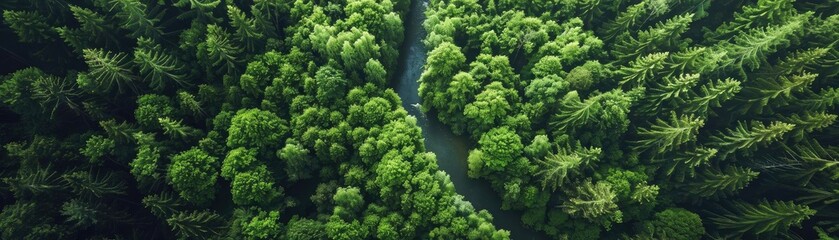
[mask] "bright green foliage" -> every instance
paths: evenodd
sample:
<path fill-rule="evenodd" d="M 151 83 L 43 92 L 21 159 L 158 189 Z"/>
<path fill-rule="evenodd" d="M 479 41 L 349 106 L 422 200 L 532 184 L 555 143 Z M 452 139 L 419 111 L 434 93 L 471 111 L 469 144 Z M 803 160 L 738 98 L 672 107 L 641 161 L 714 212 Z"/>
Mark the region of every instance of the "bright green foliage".
<path fill-rule="evenodd" d="M 549 188 L 554 190 L 563 185 L 563 182 L 571 175 L 576 175 L 581 173 L 584 168 L 589 166 L 592 162 L 596 161 L 601 151 L 599 148 L 586 149 L 582 151 L 570 151 L 564 148 L 559 148 L 558 153 L 550 153 L 542 160 L 537 161 L 540 167 L 541 167 L 538 173 L 541 177 L 542 188 Z"/>
<path fill-rule="evenodd" d="M 700 92 L 697 97 L 690 99 L 685 105 L 686 107 L 685 112 L 698 114 L 703 116 L 708 114 L 711 107 L 720 107 L 722 103 L 734 97 L 741 89 L 740 82 L 729 78 L 721 81 L 709 81 L 707 84 L 700 87 Z"/>
<path fill-rule="evenodd" d="M 652 116 L 656 115 L 664 110 L 671 110 L 680 106 L 686 101 L 682 100 L 690 94 L 690 90 L 699 82 L 700 76 L 697 74 L 690 74 L 688 75 L 682 75 L 678 77 L 670 77 L 664 78 L 662 82 L 650 84 L 652 85 L 640 102 L 639 107 L 642 112 L 640 113 Z"/>
<path fill-rule="evenodd" d="M 704 171 L 700 172 L 695 180 L 688 184 L 686 190 L 695 195 L 702 197 L 708 197 L 729 195 L 744 188 L 760 174 L 752 170 L 752 169 L 734 166 L 730 166 L 721 170 L 713 168 L 709 168 Z"/>
<path fill-rule="evenodd" d="M 168 171 L 169 181 L 182 198 L 187 201 L 197 204 L 206 204 L 213 200 L 215 193 L 215 185 L 218 173 L 217 158 L 209 155 L 201 149 L 194 148 L 178 154 L 171 158 L 172 163 L 169 167 Z"/>
<path fill-rule="evenodd" d="M 210 67 L 223 69 L 227 72 L 236 72 L 238 65 L 241 60 L 239 56 L 242 50 L 230 41 L 230 34 L 223 28 L 217 25 L 208 25 L 206 40 L 202 43 L 198 44 L 197 58 L 210 63 Z"/>
<path fill-rule="evenodd" d="M 777 25 L 764 28 L 756 28 L 743 34 L 736 35 L 732 44 L 728 44 L 725 49 L 734 61 L 741 68 L 745 69 L 744 64 L 751 70 L 757 69 L 765 62 L 768 55 L 784 47 L 789 46 L 790 40 L 794 40 L 803 29 L 806 22 L 811 14 L 802 14 L 781 25 Z"/>
<path fill-rule="evenodd" d="M 325 239 L 325 230 L 323 224 L 317 221 L 311 219 L 301 218 L 294 218 L 289 221 L 284 237 L 286 239 L 312 240 Z"/>
<path fill-rule="evenodd" d="M 636 133 L 639 139 L 636 143 L 636 149 L 641 151 L 652 150 L 658 153 L 662 153 L 671 151 L 686 143 L 695 141 L 697 135 L 700 128 L 704 125 L 704 121 L 697 117 L 686 115 L 676 117 L 674 112 L 668 121 L 657 119 L 655 123 L 648 128 L 639 128 Z"/>
<path fill-rule="evenodd" d="M 724 23 L 716 29 L 714 33 L 710 33 L 705 37 L 716 39 L 726 39 L 730 38 L 738 32 L 770 24 L 774 24 L 781 23 L 795 13 L 792 2 L 780 0 L 760 0 L 754 5 L 748 5 L 743 7 L 741 12 L 736 12 L 732 21 Z"/>
<path fill-rule="evenodd" d="M 604 140 L 615 138 L 620 136 L 627 128 L 629 121 L 628 117 L 629 109 L 632 99 L 625 93 L 619 90 L 615 90 L 590 97 L 583 102 L 576 91 L 568 92 L 560 104 L 559 111 L 550 123 L 550 125 L 556 132 L 578 135 L 580 139 L 586 142 L 598 143 Z"/>
<path fill-rule="evenodd" d="M 484 167 L 490 170 L 497 171 L 502 171 L 509 164 L 517 159 L 521 154 L 522 150 L 524 147 L 519 136 L 509 128 L 502 127 L 493 129 L 482 135 L 478 143 L 481 147 L 480 149 L 482 162 Z"/>
<path fill-rule="evenodd" d="M 805 112 L 802 115 L 794 114 L 788 117 L 783 116 L 779 117 L 782 121 L 795 125 L 794 131 L 790 132 L 790 136 L 799 140 L 805 138 L 809 133 L 831 126 L 837 119 L 837 115 L 833 114 L 821 113 Z"/>
<path fill-rule="evenodd" d="M 234 178 L 238 173 L 245 172 L 249 170 L 254 169 L 257 165 L 257 153 L 255 150 L 242 147 L 240 147 L 230 151 L 224 159 L 221 170 L 221 176 L 229 180 Z"/>
<path fill-rule="evenodd" d="M 792 202 L 776 201 L 761 201 L 756 204 L 752 204 L 740 202 L 733 202 L 730 207 L 722 209 L 709 219 L 720 228 L 735 235 L 748 234 L 760 235 L 763 234 L 772 234 L 788 230 L 792 226 L 799 226 L 800 223 L 816 213 L 816 211 L 809 208 L 808 206 L 796 204 Z"/>
<path fill-rule="evenodd" d="M 674 176 L 679 181 L 684 180 L 685 176 L 694 177 L 697 167 L 708 165 L 711 160 L 717 153 L 717 149 L 698 147 L 696 148 L 677 153 L 672 156 L 663 156 L 659 159 L 653 160 L 662 164 L 662 170 L 665 175 L 670 176 Z"/>
<path fill-rule="evenodd" d="M 678 50 L 686 45 L 679 36 L 687 30 L 693 19 L 694 14 L 687 14 L 674 17 L 649 29 L 638 33 L 637 38 L 630 36 L 623 37 L 623 39 L 619 38 L 614 50 L 612 54 L 616 56 L 620 61 L 625 62 L 636 58 L 642 55 L 658 51 Z"/>
<path fill-rule="evenodd" d="M 273 180 L 270 173 L 264 166 L 250 171 L 237 173 L 233 178 L 231 185 L 231 191 L 233 198 L 233 202 L 238 205 L 264 205 L 270 203 L 275 199 L 281 195 L 278 189 L 274 187 Z"/>
<path fill-rule="evenodd" d="M 173 138 L 178 139 L 183 139 L 188 137 L 197 135 L 200 132 L 197 129 L 184 125 L 181 120 L 172 120 L 168 118 L 159 118 L 158 120 L 160 125 L 163 130 L 164 134 L 168 135 Z"/>
<path fill-rule="evenodd" d="M 667 3 L 661 4 L 655 1 L 647 0 L 630 6 L 624 11 L 619 14 L 615 19 L 603 25 L 603 27 L 599 32 L 602 38 L 608 40 L 612 39 L 620 34 L 631 30 L 644 22 L 648 19 L 663 14 L 668 11 L 666 4 Z"/>
<path fill-rule="evenodd" d="M 801 92 L 813 82 L 818 76 L 817 74 L 803 73 L 800 75 L 794 75 L 789 77 L 783 76 L 776 78 L 759 78 L 752 82 L 752 84 L 743 87 L 743 93 L 738 96 L 737 100 L 743 102 L 739 110 L 745 113 L 749 111 L 753 111 L 757 113 L 762 113 L 766 107 L 777 105 L 784 106 L 787 100 L 791 98 L 791 94 L 795 92 Z M 778 103 L 771 105 L 768 103 Z"/>
<path fill-rule="evenodd" d="M 725 159 L 730 154 L 737 152 L 747 153 L 760 146 L 764 146 L 776 141 L 794 129 L 795 125 L 781 122 L 773 122 L 768 125 L 758 122 L 753 122 L 749 124 L 742 122 L 738 122 L 737 126 L 733 129 L 728 129 L 724 132 L 718 132 L 709 138 L 708 145 L 719 150 L 718 155 L 721 159 Z"/>
<path fill-rule="evenodd" d="M 515 96 L 509 89 L 504 88 L 500 82 L 494 82 L 491 84 L 487 85 L 483 91 L 475 96 L 475 101 L 466 105 L 463 110 L 463 114 L 467 119 L 467 124 L 473 129 L 472 132 L 475 136 L 490 129 L 491 127 L 500 123 L 507 117 L 514 106 L 509 99 Z"/>
<path fill-rule="evenodd" d="M 243 226 L 243 231 L 246 236 L 250 239 L 276 239 L 280 233 L 279 216 L 280 215 L 278 211 L 272 211 L 270 212 L 261 212 L 256 216 L 252 218 L 250 222 L 249 222 Z"/>
<path fill-rule="evenodd" d="M 616 193 L 612 191 L 611 187 L 608 183 L 600 182 L 593 184 L 590 182 L 584 182 L 569 194 L 572 196 L 562 207 L 564 211 L 570 214 L 580 216 L 598 223 L 608 226 L 613 222 L 618 223 L 622 222 L 622 214 L 616 203 Z"/>
<path fill-rule="evenodd" d="M 103 157 L 107 156 L 113 153 L 115 146 L 115 142 L 111 139 L 104 137 L 100 135 L 94 135 L 87 140 L 84 148 L 79 151 L 88 158 L 90 162 L 95 163 L 100 163 L 104 160 Z"/>
<path fill-rule="evenodd" d="M 625 66 L 619 69 L 618 73 L 621 77 L 620 85 L 633 86 L 642 86 L 646 84 L 648 80 L 651 80 L 663 71 L 664 66 L 663 64 L 669 54 L 668 52 L 663 52 L 659 53 L 652 53 L 639 58 L 631 62 L 629 66 Z"/>
<path fill-rule="evenodd" d="M 641 236 L 654 239 L 673 239 L 696 240 L 701 239 L 705 232 L 700 216 L 695 213 L 689 211 L 681 208 L 670 208 L 663 211 L 656 213 L 654 219 L 643 223 L 643 230 Z"/>
<path fill-rule="evenodd" d="M 289 130 L 288 129 L 286 121 L 280 118 L 275 114 L 271 112 L 257 109 L 246 109 L 238 111 L 232 119 L 228 131 L 229 135 L 227 139 L 227 146 L 233 148 L 237 147 L 260 148 L 265 148 L 275 146 L 282 144 L 281 140 L 285 137 Z"/>
<path fill-rule="evenodd" d="M 160 119 L 172 117 L 176 110 L 172 105 L 170 98 L 161 95 L 153 94 L 146 94 L 148 95 L 143 95 L 138 98 L 137 103 L 138 107 L 135 109 L 134 114 L 136 121 L 142 126 L 151 129 L 156 129 L 160 124 Z"/>

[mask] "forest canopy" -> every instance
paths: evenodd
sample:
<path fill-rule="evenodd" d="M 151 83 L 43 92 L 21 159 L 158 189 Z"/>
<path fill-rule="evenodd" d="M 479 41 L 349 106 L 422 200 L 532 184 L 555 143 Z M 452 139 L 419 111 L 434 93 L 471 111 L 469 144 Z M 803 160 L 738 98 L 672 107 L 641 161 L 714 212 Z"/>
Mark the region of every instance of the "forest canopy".
<path fill-rule="evenodd" d="M 509 231 L 494 228 L 489 212 L 474 208 L 457 193 L 448 175 L 438 169 L 435 155 L 425 150 L 420 128 L 402 107 L 401 100 L 387 84 L 393 77 L 403 38 L 403 21 L 410 0 L 291 1 L 269 0 L 194 0 L 158 1 L 132 0 L 34 1 L 14 0 L 1 3 L 0 45 L 4 63 L 0 84 L 0 209 L 0 239 L 509 239 Z"/>
<path fill-rule="evenodd" d="M 693 0 L 414 0 L 6 0 L 0 8 L 0 239 L 508 239 L 512 238 L 607 239 L 839 239 L 839 82 L 839 1 L 749 0 L 727 1 Z M 419 81 L 420 110 L 470 142 L 468 156 L 457 160 L 469 170 L 445 173 L 426 146 L 424 117 L 410 115 L 393 86 L 402 67 L 410 11 L 424 11 L 422 47 L 428 52 Z M 468 196 L 500 199 L 500 209 L 518 213 L 516 221 L 539 234 L 525 237 L 499 227 L 489 210 L 474 208 L 451 179 L 464 174 L 494 191 L 495 196 Z"/>
<path fill-rule="evenodd" d="M 430 49 L 420 84 L 423 110 L 431 113 L 457 133 L 468 136 L 477 143 L 468 158 L 469 177 L 491 182 L 505 209 L 523 211 L 522 223 L 555 239 L 833 239 L 839 230 L 836 200 L 839 156 L 836 79 L 839 70 L 839 4 L 835 1 L 756 0 L 752 1 L 663 0 L 611 1 L 566 0 L 550 1 L 467 0 L 446 1 L 432 0 L 423 26 L 429 31 L 424 43 Z"/>

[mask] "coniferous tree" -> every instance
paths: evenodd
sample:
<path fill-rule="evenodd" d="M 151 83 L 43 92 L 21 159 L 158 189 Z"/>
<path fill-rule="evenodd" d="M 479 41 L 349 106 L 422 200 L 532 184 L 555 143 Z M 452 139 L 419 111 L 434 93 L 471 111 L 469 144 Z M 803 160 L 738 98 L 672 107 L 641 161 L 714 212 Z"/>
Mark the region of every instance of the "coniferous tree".
<path fill-rule="evenodd" d="M 796 204 L 792 202 L 776 201 L 761 201 L 756 204 L 752 204 L 740 202 L 733 202 L 730 207 L 722 209 L 720 212 L 716 212 L 710 219 L 716 225 L 723 230 L 739 235 L 748 233 L 756 235 L 769 234 L 786 231 L 792 226 L 797 226 L 804 220 L 817 213 L 805 205 Z"/>

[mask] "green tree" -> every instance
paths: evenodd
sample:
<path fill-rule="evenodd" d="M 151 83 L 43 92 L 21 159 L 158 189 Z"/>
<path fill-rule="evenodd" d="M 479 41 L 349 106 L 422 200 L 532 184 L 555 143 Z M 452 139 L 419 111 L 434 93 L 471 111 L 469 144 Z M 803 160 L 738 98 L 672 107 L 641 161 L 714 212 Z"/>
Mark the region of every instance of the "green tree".
<path fill-rule="evenodd" d="M 483 166 L 481 166 L 493 171 L 503 171 L 508 165 L 517 160 L 520 156 L 524 147 L 518 134 L 507 127 L 501 127 L 499 128 L 495 128 L 482 135 L 478 142 Z"/>
<path fill-rule="evenodd" d="M 706 144 L 719 150 L 718 155 L 721 159 L 725 159 L 728 155 L 736 152 L 749 153 L 759 146 L 765 146 L 784 137 L 786 134 L 794 129 L 795 125 L 781 122 L 773 122 L 769 125 L 765 125 L 760 122 L 753 122 L 749 125 L 744 122 L 738 122 L 737 126 L 733 129 L 728 129 L 725 131 L 717 131 L 717 133 L 711 136 Z"/>
<path fill-rule="evenodd" d="M 800 223 L 816 213 L 817 212 L 805 205 L 796 204 L 792 202 L 776 201 L 768 201 L 764 200 L 756 204 L 752 204 L 741 202 L 732 202 L 730 207 L 721 209 L 708 219 L 719 228 L 735 235 L 750 234 L 758 235 L 765 234 L 772 234 L 788 230 L 792 226 L 799 226 Z"/>
<path fill-rule="evenodd" d="M 171 158 L 172 163 L 169 167 L 168 172 L 169 181 L 175 190 L 179 192 L 181 198 L 192 203 L 201 205 L 209 203 L 214 199 L 216 178 L 218 174 L 217 158 L 209 155 L 202 150 L 195 148 L 179 153 Z"/>
<path fill-rule="evenodd" d="M 710 197 L 730 195 L 744 188 L 756 178 L 760 173 L 752 170 L 752 169 L 734 166 L 729 166 L 721 170 L 714 168 L 709 168 L 699 174 L 696 180 L 688 184 L 689 188 L 687 188 L 688 192 L 695 195 L 706 198 Z"/>
<path fill-rule="evenodd" d="M 654 239 L 670 239 L 693 240 L 701 239 L 705 232 L 700 216 L 690 211 L 680 208 L 668 208 L 669 209 L 656 213 L 654 219 L 643 223 L 641 236 Z"/>
<path fill-rule="evenodd" d="M 673 112 L 668 122 L 659 118 L 648 128 L 638 128 L 636 133 L 638 136 L 639 140 L 635 142 L 635 149 L 641 151 L 652 150 L 659 154 L 671 151 L 686 143 L 695 141 L 700 128 L 704 125 L 704 121 L 700 118 L 688 115 L 677 116 Z"/>
<path fill-rule="evenodd" d="M 280 118 L 275 114 L 271 112 L 258 109 L 244 109 L 238 111 L 231 121 L 228 131 L 227 146 L 231 148 L 241 147 L 265 149 L 281 146 L 282 142 L 289 131 L 286 120 Z"/>
<path fill-rule="evenodd" d="M 234 203 L 238 205 L 265 205 L 270 203 L 280 196 L 281 194 L 280 190 L 274 186 L 274 181 L 270 173 L 266 167 L 262 166 L 249 171 L 236 173 L 231 182 L 231 192 Z"/>

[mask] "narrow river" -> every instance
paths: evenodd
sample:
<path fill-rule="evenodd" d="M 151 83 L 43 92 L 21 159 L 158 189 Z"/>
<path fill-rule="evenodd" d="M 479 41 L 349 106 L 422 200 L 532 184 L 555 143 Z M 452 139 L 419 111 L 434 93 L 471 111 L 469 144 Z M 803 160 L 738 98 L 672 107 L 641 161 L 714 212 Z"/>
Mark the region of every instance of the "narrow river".
<path fill-rule="evenodd" d="M 454 135 L 448 127 L 439 122 L 435 116 L 427 116 L 419 110 L 420 99 L 418 95 L 419 80 L 427 55 L 427 51 L 422 41 L 425 37 L 426 32 L 422 25 L 425 18 L 424 12 L 428 4 L 428 0 L 414 0 L 411 4 L 410 10 L 404 21 L 405 27 L 405 39 L 401 50 L 397 82 L 393 86 L 402 100 L 403 106 L 409 113 L 417 118 L 417 123 L 421 127 L 427 150 L 436 154 L 439 167 L 450 175 L 458 193 L 464 196 L 466 200 L 470 201 L 476 209 L 487 209 L 493 216 L 496 227 L 509 230 L 513 239 L 542 239 L 544 235 L 523 226 L 521 220 L 522 211 L 501 211 L 501 199 L 492 189 L 488 182 L 469 178 L 467 174 L 467 160 L 468 152 L 474 145 L 467 137 Z"/>

